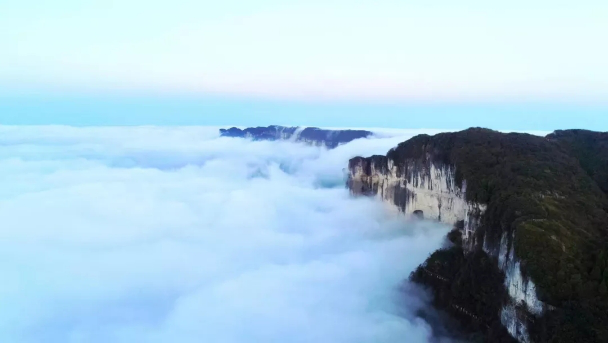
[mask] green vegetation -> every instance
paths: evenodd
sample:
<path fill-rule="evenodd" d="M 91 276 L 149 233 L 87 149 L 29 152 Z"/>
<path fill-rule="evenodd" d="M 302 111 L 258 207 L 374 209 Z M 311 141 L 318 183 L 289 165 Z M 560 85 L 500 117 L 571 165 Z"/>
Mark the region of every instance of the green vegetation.
<path fill-rule="evenodd" d="M 608 132 L 597 132 L 585 130 L 559 130 L 547 136 L 548 139 L 558 143 L 571 155 L 578 159 L 582 168 L 591 176 L 604 192 L 608 193 Z"/>
<path fill-rule="evenodd" d="M 459 319 L 462 324 L 462 329 L 470 335 L 463 337 L 470 342 L 498 342 L 511 343 L 516 342 L 501 324 L 500 319 L 500 308 L 507 295 L 503 285 L 504 277 L 493 260 L 482 251 L 478 251 L 467 257 L 459 246 L 448 249 L 438 250 L 429 257 L 423 266 L 418 267 L 412 274 L 411 279 L 416 282 L 429 286 L 434 296 L 434 304 Z M 485 332 L 481 337 L 478 332 Z"/>
<path fill-rule="evenodd" d="M 608 200 L 605 193 L 600 189 L 607 180 L 604 165 L 607 155 L 595 156 L 598 151 L 584 139 L 567 149 L 569 140 L 538 137 L 525 134 L 505 134 L 485 129 L 473 128 L 461 132 L 440 134 L 433 136 L 421 135 L 403 143 L 388 153 L 388 157 L 397 161 L 411 159 L 423 162 L 430 160 L 456 165 L 456 183 L 467 182 L 467 200 L 487 204 L 487 210 L 483 216 L 478 234 L 483 235 L 493 244 L 497 245 L 503 232 L 515 233 L 513 244 L 517 255 L 522 263 L 522 272 L 534 279 L 540 299 L 555 308 L 542 318 L 533 322 L 531 334 L 535 342 L 608 342 L 608 249 Z"/>

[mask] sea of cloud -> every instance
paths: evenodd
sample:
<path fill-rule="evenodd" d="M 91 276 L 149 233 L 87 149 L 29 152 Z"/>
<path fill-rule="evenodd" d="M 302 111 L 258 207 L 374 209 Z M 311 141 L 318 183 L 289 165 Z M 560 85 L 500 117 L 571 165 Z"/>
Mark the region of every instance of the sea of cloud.
<path fill-rule="evenodd" d="M 409 222 L 393 215 L 372 199 L 351 197 L 343 185 L 348 158 L 385 152 L 407 136 L 358 140 L 330 151 L 288 142 L 260 142 L 218 137 L 216 128 L 178 127 L 86 128 L 60 127 L 4 127 L 0 127 L 0 342 L 202 342 L 217 343 L 264 342 L 384 343 L 401 342 L 428 342 L 432 337 L 430 325 L 415 315 L 426 303 L 425 293 L 404 281 L 412 270 L 443 243 L 448 228 L 433 223 Z"/>

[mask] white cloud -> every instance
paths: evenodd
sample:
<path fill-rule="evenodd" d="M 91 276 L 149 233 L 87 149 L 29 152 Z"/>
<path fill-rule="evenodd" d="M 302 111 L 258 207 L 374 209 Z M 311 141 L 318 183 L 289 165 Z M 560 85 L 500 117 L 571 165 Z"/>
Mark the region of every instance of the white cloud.
<path fill-rule="evenodd" d="M 439 247 L 448 228 L 429 223 L 411 224 L 387 214 L 381 205 L 369 199 L 353 199 L 341 185 L 347 159 L 356 154 L 383 153 L 400 140 L 396 138 L 357 141 L 330 151 L 284 142 L 252 142 L 239 139 L 217 138 L 216 128 L 136 128 L 0 127 L 0 217 L 2 221 L 0 228 L 0 340 L 4 342 L 354 342 L 427 342 L 431 328 L 412 313 L 425 303 L 414 290 L 400 294 L 397 287 L 430 252 Z"/>

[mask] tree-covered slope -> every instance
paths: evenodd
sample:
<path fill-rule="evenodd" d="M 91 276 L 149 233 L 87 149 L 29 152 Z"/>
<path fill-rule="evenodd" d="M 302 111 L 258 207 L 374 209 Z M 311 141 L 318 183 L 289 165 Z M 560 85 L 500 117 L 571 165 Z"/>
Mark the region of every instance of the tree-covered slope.
<path fill-rule="evenodd" d="M 418 267 L 411 275 L 411 281 L 426 285 L 432 292 L 435 306 L 442 309 L 459 320 L 465 341 L 473 343 L 481 342 L 510 343 L 517 342 L 507 331 L 501 322 L 500 310 L 508 296 L 503 284 L 504 276 L 493 260 L 482 251 L 476 251 L 468 255 L 458 245 L 450 248 L 436 251 L 427 260 L 424 265 Z"/>
<path fill-rule="evenodd" d="M 570 154 L 578 159 L 582 168 L 589 174 L 605 193 L 608 193 L 608 132 L 597 132 L 585 130 L 559 130 L 547 136 L 547 138 L 560 144 Z"/>
<path fill-rule="evenodd" d="M 529 275 L 536 284 L 539 298 L 553 308 L 542 318 L 531 323 L 533 341 L 541 342 L 608 342 L 608 252 L 608 200 L 588 170 L 596 162 L 585 164 L 563 144 L 542 137 L 515 133 L 505 134 L 485 129 L 473 128 L 460 132 L 439 134 L 434 136 L 421 135 L 402 143 L 387 154 L 389 158 L 396 161 L 415 159 L 439 161 L 456 166 L 457 185 L 464 179 L 467 183 L 467 200 L 487 204 L 487 209 L 482 218 L 478 232 L 497 244 L 504 232 L 514 235 L 513 245 L 524 275 Z M 588 159 L 594 161 L 593 153 L 589 151 Z M 471 308 L 478 304 L 470 303 Z"/>

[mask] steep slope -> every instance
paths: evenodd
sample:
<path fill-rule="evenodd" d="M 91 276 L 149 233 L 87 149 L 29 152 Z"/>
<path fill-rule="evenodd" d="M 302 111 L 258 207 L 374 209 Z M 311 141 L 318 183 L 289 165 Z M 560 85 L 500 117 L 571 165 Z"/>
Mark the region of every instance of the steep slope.
<path fill-rule="evenodd" d="M 608 275 L 606 256 L 608 225 L 608 201 L 598 186 L 581 167 L 579 161 L 568 153 L 561 145 L 544 138 L 523 134 L 504 134 L 484 129 L 474 128 L 459 132 L 417 136 L 390 150 L 386 156 L 358 157 L 350 161 L 349 186 L 353 193 L 375 195 L 406 215 L 422 211 L 424 217 L 452 224 L 458 229 L 449 236 L 458 244 L 453 248 L 433 254 L 411 278 L 429 285 L 435 293 L 437 304 L 460 318 L 467 327 L 484 333 L 486 339 L 497 341 L 502 336 L 495 324 L 498 319 L 512 336 L 521 342 L 608 342 L 608 297 L 606 290 Z M 498 274 L 488 268 L 487 257 L 492 260 Z M 458 312 L 448 306 L 462 308 Z M 483 279 L 478 275 L 491 275 Z"/>
<path fill-rule="evenodd" d="M 597 132 L 585 130 L 559 130 L 547 136 L 547 138 L 560 144 L 569 153 L 578 159 L 582 167 L 595 181 L 605 193 L 608 193 L 608 132 Z"/>
<path fill-rule="evenodd" d="M 240 129 L 235 127 L 228 129 L 220 129 L 220 136 L 229 137 L 250 138 L 254 140 L 291 140 L 317 146 L 324 146 L 331 149 L 356 139 L 370 137 L 373 132 L 362 130 L 328 130 L 311 127 L 301 128 L 303 127 L 287 127 L 272 125 L 274 126 Z"/>

